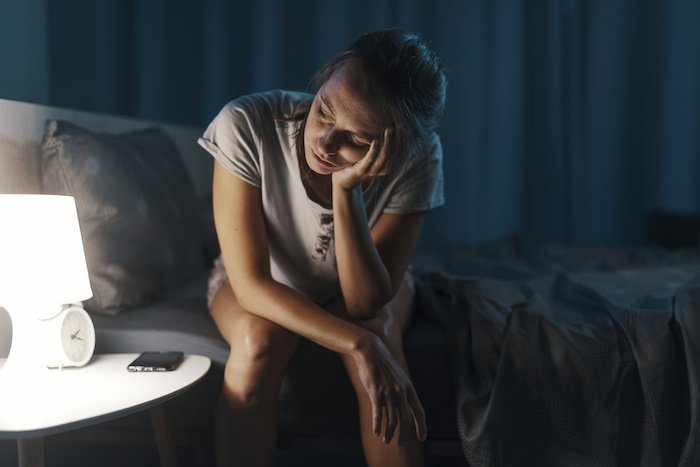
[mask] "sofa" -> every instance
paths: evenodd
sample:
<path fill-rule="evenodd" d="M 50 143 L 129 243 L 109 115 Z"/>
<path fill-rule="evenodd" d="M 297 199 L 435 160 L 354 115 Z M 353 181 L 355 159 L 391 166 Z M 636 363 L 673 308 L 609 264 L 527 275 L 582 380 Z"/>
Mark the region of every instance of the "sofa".
<path fill-rule="evenodd" d="M 203 129 L 0 99 L 0 193 L 51 193 L 75 195 L 94 297 L 84 302 L 96 328 L 96 353 L 111 353 L 176 350 L 208 356 L 212 361 L 210 373 L 191 390 L 166 404 L 177 448 L 188 458 L 186 465 L 210 465 L 212 461 L 214 413 L 228 349 L 208 314 L 205 300 L 208 269 L 218 252 L 211 207 L 211 178 L 213 159 L 195 143 Z M 338 355 L 303 340 L 283 382 L 279 415 L 279 448 L 303 457 L 302 453 L 343 453 L 361 461 L 356 398 Z M 417 317 L 406 337 L 406 352 L 417 391 L 425 407 L 429 426 L 427 452 L 439 462 L 461 458 L 453 407 L 454 395 L 448 379 L 446 334 L 436 323 Z M 54 437 L 54 443 L 130 446 L 153 444 L 147 412 Z M 11 342 L 11 324 L 0 308 L 0 357 L 6 356 Z M 309 460 L 301 460 L 301 465 L 311 465 Z"/>

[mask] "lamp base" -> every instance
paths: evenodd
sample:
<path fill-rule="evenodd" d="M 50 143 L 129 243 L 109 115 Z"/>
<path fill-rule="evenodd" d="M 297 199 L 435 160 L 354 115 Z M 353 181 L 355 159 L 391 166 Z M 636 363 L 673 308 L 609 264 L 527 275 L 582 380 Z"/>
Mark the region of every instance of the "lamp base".
<path fill-rule="evenodd" d="M 39 330 L 39 318 L 55 312 L 56 308 L 60 311 L 61 306 L 45 306 L 41 307 L 12 305 L 5 307 L 10 317 L 12 325 L 12 341 L 7 359 L 0 372 L 0 379 L 20 373 L 24 375 L 34 374 L 49 371 L 43 360 L 46 345 Z"/>

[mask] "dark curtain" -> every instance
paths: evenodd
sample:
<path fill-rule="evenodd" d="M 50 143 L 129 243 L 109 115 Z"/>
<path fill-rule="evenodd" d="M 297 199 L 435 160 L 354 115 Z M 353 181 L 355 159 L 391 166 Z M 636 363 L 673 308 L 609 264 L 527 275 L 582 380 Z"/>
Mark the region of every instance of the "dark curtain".
<path fill-rule="evenodd" d="M 47 0 L 50 104 L 205 126 L 226 101 L 243 93 L 279 88 L 303 89 L 313 72 L 330 56 L 367 30 L 396 26 L 422 34 L 443 57 L 449 71 L 449 105 L 441 131 L 445 152 L 446 206 L 429 214 L 421 245 L 429 249 L 445 244 L 482 242 L 517 233 L 539 242 L 600 243 L 643 243 L 646 217 L 655 210 L 700 213 L 700 3 L 693 0 L 333 0 L 284 1 L 164 0 Z"/>

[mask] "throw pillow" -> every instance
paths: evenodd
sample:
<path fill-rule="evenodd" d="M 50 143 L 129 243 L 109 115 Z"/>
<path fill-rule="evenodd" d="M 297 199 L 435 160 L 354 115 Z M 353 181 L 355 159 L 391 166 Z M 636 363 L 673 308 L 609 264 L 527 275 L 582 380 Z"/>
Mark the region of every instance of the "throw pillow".
<path fill-rule="evenodd" d="M 44 193 L 71 195 L 75 197 L 93 295 L 84 305 L 88 310 L 100 313 L 115 314 L 131 308 L 145 305 L 155 300 L 159 294 L 180 284 L 201 270 L 200 225 L 197 200 L 190 177 L 174 143 L 161 129 L 153 128 L 116 135 L 98 134 L 65 121 L 49 120 L 46 126 L 42 146 L 42 183 Z"/>

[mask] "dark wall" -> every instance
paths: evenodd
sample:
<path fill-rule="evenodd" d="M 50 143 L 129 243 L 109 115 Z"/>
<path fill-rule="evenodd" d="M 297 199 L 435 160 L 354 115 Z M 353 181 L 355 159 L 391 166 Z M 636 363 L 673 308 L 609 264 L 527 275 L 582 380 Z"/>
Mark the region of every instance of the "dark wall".
<path fill-rule="evenodd" d="M 444 58 L 450 77 L 448 109 L 440 132 L 444 142 L 447 206 L 430 213 L 421 244 L 428 247 L 451 243 L 479 243 L 519 232 L 539 242 L 560 241 L 576 243 L 639 243 L 645 240 L 645 219 L 657 209 L 691 213 L 700 212 L 700 46 L 700 3 L 692 0 L 545 0 L 536 2 L 503 0 L 308 0 L 300 1 L 148 0 L 0 0 L 0 97 L 205 126 L 226 101 L 241 94 L 280 87 L 303 89 L 312 73 L 330 56 L 367 30 L 397 26 L 422 34 Z"/>
<path fill-rule="evenodd" d="M 49 103 L 49 76 L 47 26 L 47 21 L 44 0 L 0 0 L 0 98 L 43 103 Z"/>

